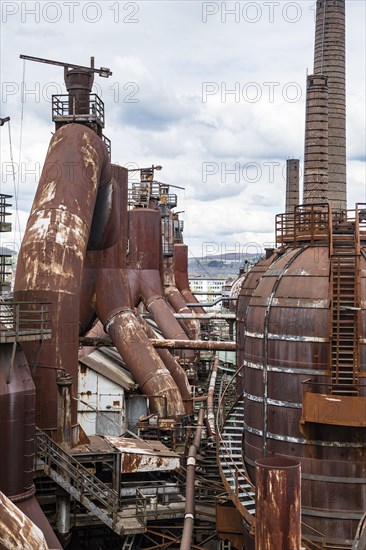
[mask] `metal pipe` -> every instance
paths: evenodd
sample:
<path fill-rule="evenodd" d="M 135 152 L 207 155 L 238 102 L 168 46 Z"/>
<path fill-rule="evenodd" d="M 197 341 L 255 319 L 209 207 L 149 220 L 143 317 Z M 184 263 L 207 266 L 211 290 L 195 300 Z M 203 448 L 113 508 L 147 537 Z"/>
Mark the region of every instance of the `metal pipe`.
<path fill-rule="evenodd" d="M 191 312 L 186 302 L 181 294 L 175 286 L 171 285 L 165 288 L 165 295 L 169 303 L 172 307 L 175 312 L 174 316 L 175 318 L 184 320 L 190 335 L 194 339 L 200 339 L 201 333 L 200 328 L 200 324 L 195 316 L 192 316 Z"/>
<path fill-rule="evenodd" d="M 236 342 L 232 341 L 224 341 L 226 342 L 215 341 L 195 340 L 197 341 L 181 340 L 170 340 L 150 339 L 150 342 L 154 347 L 159 348 L 185 349 L 200 350 L 225 351 L 236 351 Z"/>
<path fill-rule="evenodd" d="M 157 349 L 157 353 L 172 376 L 180 391 L 183 400 L 185 404 L 187 414 L 192 415 L 193 413 L 193 408 L 191 388 L 186 374 L 184 370 L 175 359 L 171 353 L 166 349 Z M 154 330 L 148 324 L 141 316 L 136 317 L 140 322 L 145 332 L 149 338 L 155 338 Z"/>
<path fill-rule="evenodd" d="M 71 389 L 73 382 L 72 377 L 67 374 L 56 379 L 58 394 L 57 421 L 58 419 L 57 439 L 61 447 L 67 452 L 71 450 L 72 444 L 71 404 Z M 63 544 L 67 543 L 71 527 L 70 516 L 70 496 L 61 486 L 56 486 L 56 516 L 55 520 L 56 526 L 56 530 Z M 62 469 L 59 469 L 59 474 L 68 482 L 70 477 L 64 473 Z"/>
<path fill-rule="evenodd" d="M 165 338 L 173 338 L 188 341 L 188 337 L 174 316 L 172 311 L 164 296 L 160 270 L 162 257 L 161 224 L 160 211 L 149 208 L 137 208 L 129 212 L 129 252 L 128 256 L 129 278 L 133 303 L 136 308 L 141 300 L 154 319 Z M 193 362 L 195 358 L 191 351 L 187 351 L 184 358 Z"/>
<path fill-rule="evenodd" d="M 195 509 L 195 477 L 196 457 L 200 444 L 204 419 L 204 410 L 202 407 L 199 412 L 197 427 L 193 443 L 189 449 L 187 463 L 186 488 L 185 512 L 182 537 L 181 541 L 180 550 L 190 550 L 192 547 L 192 538 L 194 525 Z"/>
<path fill-rule="evenodd" d="M 301 465 L 298 460 L 282 457 L 267 457 L 256 461 L 256 513 L 255 550 L 300 550 L 301 546 L 301 479 L 300 475 Z"/>
<path fill-rule="evenodd" d="M 203 314 L 187 313 L 177 313 L 173 316 L 178 319 L 187 319 L 208 320 L 212 320 L 210 319 L 217 320 L 221 319 L 226 320 L 235 320 L 236 318 L 236 314 L 234 313 L 229 313 L 225 314 L 219 313 L 207 313 Z"/>
<path fill-rule="evenodd" d="M 188 306 L 192 308 L 201 308 L 201 306 L 208 307 L 212 307 L 217 304 L 223 301 L 235 301 L 238 299 L 235 297 L 224 297 L 222 296 L 211 302 L 201 303 L 198 304 L 193 302 L 191 303 L 187 303 Z"/>
<path fill-rule="evenodd" d="M 207 423 L 209 435 L 211 438 L 216 439 L 215 417 L 214 410 L 214 398 L 216 381 L 219 365 L 219 359 L 217 354 L 215 354 L 209 385 L 207 397 Z"/>

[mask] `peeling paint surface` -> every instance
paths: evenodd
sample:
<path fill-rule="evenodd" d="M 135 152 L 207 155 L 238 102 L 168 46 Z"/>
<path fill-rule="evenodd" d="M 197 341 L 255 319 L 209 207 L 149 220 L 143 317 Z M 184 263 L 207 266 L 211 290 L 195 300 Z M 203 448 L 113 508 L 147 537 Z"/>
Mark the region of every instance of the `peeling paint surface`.
<path fill-rule="evenodd" d="M 43 533 L 26 515 L 1 492 L 0 493 L 0 548 L 12 550 L 18 549 L 25 550 L 47 550 L 48 548 Z"/>
<path fill-rule="evenodd" d="M 177 469 L 180 465 L 180 460 L 178 454 L 170 450 L 164 445 L 160 441 L 154 440 L 141 441 L 128 438 L 106 436 L 105 439 L 122 453 L 122 459 L 121 463 L 122 473 L 142 472 L 153 471 L 171 471 Z"/>

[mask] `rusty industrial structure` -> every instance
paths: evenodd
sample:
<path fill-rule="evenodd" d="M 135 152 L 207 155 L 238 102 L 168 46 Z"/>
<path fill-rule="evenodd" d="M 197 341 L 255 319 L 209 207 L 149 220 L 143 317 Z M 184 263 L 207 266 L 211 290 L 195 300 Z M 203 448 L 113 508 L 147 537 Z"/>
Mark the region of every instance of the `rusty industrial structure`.
<path fill-rule="evenodd" d="M 174 185 L 158 181 L 159 165 L 129 171 L 111 161 L 111 144 L 104 134 L 104 104 L 92 90 L 94 76 L 110 77 L 110 69 L 84 66 L 25 56 L 27 60 L 63 66 L 67 94 L 52 96 L 52 116 L 55 127 L 19 253 L 13 296 L 6 292 L 6 254 L 1 256 L 0 347 L 0 438 L 0 549 L 135 549 L 152 548 L 266 550 L 363 550 L 366 546 L 366 297 L 366 205 L 357 203 L 351 211 L 346 208 L 345 77 L 345 0 L 317 0 L 314 70 L 307 78 L 303 200 L 299 201 L 300 160 L 288 159 L 285 213 L 275 216 L 276 244 L 253 268 L 244 268 L 224 297 L 222 313 L 213 313 L 190 290 L 188 274 L 188 248 L 183 239 L 183 223 L 179 218 Z M 0 231 L 12 230 L 6 219 L 9 195 L 0 195 Z"/>

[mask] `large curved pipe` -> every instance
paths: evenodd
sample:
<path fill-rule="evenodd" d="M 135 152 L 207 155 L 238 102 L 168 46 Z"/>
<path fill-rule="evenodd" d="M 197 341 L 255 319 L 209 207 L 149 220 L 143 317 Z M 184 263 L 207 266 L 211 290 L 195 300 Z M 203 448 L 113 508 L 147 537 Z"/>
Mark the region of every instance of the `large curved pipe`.
<path fill-rule="evenodd" d="M 187 376 L 184 370 L 175 359 L 171 353 L 166 349 L 157 349 L 156 351 L 173 378 L 179 389 L 185 405 L 186 413 L 192 416 L 193 412 L 193 404 L 190 384 L 189 384 Z M 150 338 L 155 338 L 155 334 L 151 326 L 139 315 L 138 319 L 149 339 Z"/>
<path fill-rule="evenodd" d="M 180 243 L 176 243 L 174 246 L 174 274 L 177 287 L 185 300 L 187 304 L 192 303 L 200 303 L 197 299 L 192 293 L 189 286 L 188 271 L 188 248 L 186 244 Z M 199 307 L 195 307 L 195 313 L 205 313 L 204 309 Z"/>
<path fill-rule="evenodd" d="M 126 266 L 126 217 L 122 217 L 119 230 L 120 236 L 116 245 L 99 253 L 99 259 L 96 284 L 96 310 L 99 318 L 127 366 L 143 393 L 150 396 L 150 409 L 161 416 L 178 417 L 186 414 L 180 392 L 171 375 L 150 342 L 140 323 L 136 318 L 132 307 L 129 281 Z M 119 166 L 118 180 L 120 192 L 120 212 L 127 212 L 127 170 Z"/>
<path fill-rule="evenodd" d="M 182 314 L 190 314 L 191 312 L 186 302 L 176 286 L 170 285 L 165 288 L 165 295 L 169 303 L 172 307 L 175 313 Z M 198 319 L 186 318 L 185 317 L 184 322 L 189 332 L 190 337 L 193 339 L 200 339 L 201 336 L 200 323 Z"/>
<path fill-rule="evenodd" d="M 171 339 L 188 340 L 186 333 L 175 318 L 164 296 L 160 272 L 161 248 L 161 235 L 160 212 L 152 209 L 142 208 L 129 211 L 129 252 L 128 256 L 129 278 L 135 307 L 142 300 L 163 334 L 165 338 Z M 195 356 L 191 350 L 184 353 L 185 360 L 193 361 Z"/>
<path fill-rule="evenodd" d="M 54 369 L 62 369 L 74 378 L 74 394 L 77 394 L 78 364 L 78 335 L 79 297 L 83 262 L 88 242 L 98 190 L 101 186 L 108 185 L 111 179 L 110 163 L 106 147 L 101 139 L 88 127 L 76 123 L 60 127 L 51 140 L 41 177 L 28 221 L 17 264 L 14 296 L 17 301 L 38 301 L 50 303 L 52 327 L 52 339 L 43 343 L 37 366 L 53 368 L 38 368 L 35 375 L 36 395 L 36 423 L 42 429 L 57 430 L 57 392 Z M 36 349 L 30 344 L 23 344 L 29 364 L 33 365 L 36 360 Z M 77 425 L 77 408 L 75 400 L 72 407 L 72 424 Z M 72 441 L 76 444 L 77 430 Z"/>
<path fill-rule="evenodd" d="M 119 178 L 120 174 L 118 165 L 111 164 L 111 181 L 107 184 L 99 188 L 98 190 L 86 255 L 84 259 L 80 295 L 79 336 L 83 336 L 90 331 L 96 318 L 95 307 L 95 292 L 98 263 L 99 256 L 97 251 L 114 245 L 122 234 L 124 250 L 126 250 L 127 244 L 126 230 L 120 231 L 122 223 L 121 218 L 122 215 L 120 195 L 121 192 Z"/>
<path fill-rule="evenodd" d="M 80 292 L 79 330 L 79 336 L 84 336 L 91 330 L 96 319 L 95 307 L 95 291 L 97 275 L 98 256 L 98 252 L 88 250 L 84 259 Z"/>

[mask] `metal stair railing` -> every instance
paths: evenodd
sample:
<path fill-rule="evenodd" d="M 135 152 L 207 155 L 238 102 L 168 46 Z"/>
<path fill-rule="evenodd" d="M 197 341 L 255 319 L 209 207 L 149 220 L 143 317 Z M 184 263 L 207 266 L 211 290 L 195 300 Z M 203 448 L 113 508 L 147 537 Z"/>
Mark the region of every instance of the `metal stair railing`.
<path fill-rule="evenodd" d="M 45 433 L 36 428 L 35 434 L 36 448 L 36 457 L 43 462 L 46 474 L 67 491 L 72 496 L 82 504 L 105 524 L 119 534 L 123 533 L 123 522 L 124 516 L 120 516 L 121 506 L 121 502 L 117 492 L 109 487 L 92 474 L 80 463 L 72 456 L 64 450 Z M 136 518 L 142 527 L 146 528 L 146 518 L 145 507 L 140 498 L 136 501 Z"/>
<path fill-rule="evenodd" d="M 226 443 L 222 433 L 225 428 L 227 421 L 234 415 L 239 402 L 241 398 L 237 398 L 236 402 L 227 411 L 225 405 L 225 400 L 226 394 L 232 391 L 233 386 L 244 369 L 245 365 L 242 365 L 235 373 L 223 392 L 219 399 L 218 413 L 216 419 L 216 430 L 218 441 L 218 460 L 220 473 L 226 489 L 236 507 L 249 527 L 251 535 L 255 536 L 255 509 L 250 513 L 241 502 L 239 498 L 239 494 L 243 494 L 250 498 L 255 500 L 255 485 L 250 481 L 243 459 L 239 466 L 231 456 L 231 449 Z M 302 549 L 309 550 L 322 550 L 328 548 L 326 538 L 324 534 L 314 529 L 305 523 L 301 521 L 302 535 L 301 539 Z M 224 472 L 220 461 L 223 457 L 223 450 L 226 454 L 225 461 L 232 471 L 235 482 L 235 491 L 233 492 Z M 320 543 L 313 541 L 311 535 L 303 533 L 306 530 L 316 535 Z M 244 479 L 244 483 L 251 488 L 246 487 L 239 480 L 240 478 Z"/>
<path fill-rule="evenodd" d="M 255 488 L 248 475 L 243 462 L 239 466 L 232 457 L 231 450 L 222 435 L 222 430 L 225 426 L 226 422 L 234 412 L 238 402 L 238 398 L 227 412 L 225 406 L 226 396 L 230 394 L 239 374 L 244 369 L 244 364 L 233 376 L 231 380 L 226 386 L 222 394 L 219 399 L 219 404 L 216 422 L 216 429 L 218 441 L 218 460 L 220 473 L 225 486 L 231 496 L 234 503 L 252 530 L 254 531 L 255 519 L 242 504 L 239 498 L 239 493 L 244 494 L 251 500 L 255 494 Z M 224 472 L 221 461 L 223 457 L 227 466 L 232 472 L 235 483 L 235 491 L 233 492 L 231 487 Z M 250 490 L 239 481 L 240 477 L 245 480 L 245 484 L 250 486 Z M 225 452 L 225 459 L 223 456 Z"/>

